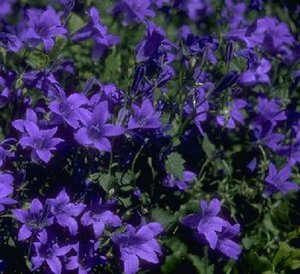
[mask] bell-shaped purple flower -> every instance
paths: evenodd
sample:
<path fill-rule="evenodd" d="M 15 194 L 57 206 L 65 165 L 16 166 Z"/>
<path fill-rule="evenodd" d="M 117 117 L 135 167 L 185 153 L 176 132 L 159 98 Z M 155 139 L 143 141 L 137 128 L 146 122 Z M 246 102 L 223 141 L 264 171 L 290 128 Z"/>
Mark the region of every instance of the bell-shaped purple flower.
<path fill-rule="evenodd" d="M 75 135 L 75 139 L 76 139 L 78 143 L 88 147 L 93 147 L 99 150 L 99 151 L 103 151 L 110 152 L 112 148 L 111 147 L 111 143 L 107 137 L 119 136 L 124 133 L 125 129 L 120 126 L 109 124 L 106 123 L 109 117 L 108 105 L 108 101 L 103 101 L 94 107 L 93 113 L 90 113 L 86 118 L 82 120 L 84 127 L 80 128 Z"/>
<path fill-rule="evenodd" d="M 238 224 L 231 225 L 230 223 L 226 222 L 225 221 L 225 225 L 221 233 L 218 234 L 218 240 L 216 248 L 217 249 L 227 256 L 233 259 L 237 260 L 241 252 L 241 246 L 231 239 L 235 237 L 239 234 L 240 230 L 240 225 Z"/>
<path fill-rule="evenodd" d="M 290 166 L 286 166 L 283 168 L 278 172 L 274 164 L 270 162 L 269 166 L 269 170 L 268 175 L 265 179 L 266 184 L 263 196 L 267 198 L 268 197 L 275 193 L 280 192 L 284 195 L 285 195 L 290 191 L 295 190 L 299 190 L 300 188 L 298 184 L 288 181 L 288 180 L 291 175 L 291 168 Z"/>
<path fill-rule="evenodd" d="M 99 251 L 99 249 L 100 241 L 96 240 L 88 240 L 86 241 L 80 241 L 73 245 L 73 250 L 76 251 L 76 255 L 72 256 L 69 257 L 67 262 L 66 263 L 65 268 L 68 270 L 77 270 L 79 274 L 87 274 L 91 273 L 93 267 L 97 265 L 98 266 L 103 264 L 107 261 L 105 257 L 100 255 L 98 251 Z"/>
<path fill-rule="evenodd" d="M 36 251 L 36 255 L 31 258 L 31 260 L 33 267 L 33 271 L 38 269 L 45 263 L 47 264 L 53 274 L 61 274 L 62 272 L 62 265 L 61 261 L 59 257 L 65 255 L 70 251 L 72 247 L 71 245 L 61 246 L 60 246 L 52 240 L 50 236 L 47 233 L 45 229 L 44 231 L 40 232 L 37 237 L 38 241 L 33 243 L 34 246 Z"/>
<path fill-rule="evenodd" d="M 247 105 L 247 102 L 243 100 L 239 99 L 240 100 L 236 100 L 230 103 L 228 107 L 224 110 L 224 114 L 222 115 L 218 115 L 216 118 L 218 124 L 232 129 L 236 127 L 236 123 L 244 124 L 244 117 L 241 113 L 240 111 Z"/>
<path fill-rule="evenodd" d="M 67 99 L 65 93 L 61 92 L 61 98 L 54 101 L 49 104 L 49 106 L 50 110 L 63 120 L 69 125 L 75 129 L 79 128 L 79 122 L 82 118 L 87 112 L 88 111 L 80 106 L 84 105 L 88 105 L 88 100 L 84 95 L 76 93 L 71 94 Z"/>
<path fill-rule="evenodd" d="M 164 180 L 164 183 L 163 181 L 164 186 L 172 188 L 176 186 L 179 190 L 183 191 L 187 189 L 189 187 L 189 183 L 193 181 L 195 179 L 196 175 L 196 174 L 190 171 L 184 171 L 182 177 L 182 179 L 178 178 L 175 178 L 172 174 L 168 174 Z"/>
<path fill-rule="evenodd" d="M 55 199 L 48 199 L 46 203 L 50 206 L 50 210 L 58 224 L 63 227 L 68 227 L 69 231 L 70 231 L 71 235 L 76 235 L 76 234 L 78 230 L 78 226 L 77 222 L 74 217 L 78 217 L 85 207 L 85 205 L 81 203 L 78 204 L 70 203 L 70 199 L 65 190 L 64 188 L 58 195 Z"/>
<path fill-rule="evenodd" d="M 17 203 L 17 201 L 11 198 L 11 196 L 14 190 L 13 184 L 13 180 L 14 180 L 13 176 L 7 173 L 0 172 L 0 212 L 2 212 L 4 210 L 6 205 L 11 205 Z"/>
<path fill-rule="evenodd" d="M 83 226 L 88 226 L 92 225 L 94 232 L 95 236 L 98 237 L 102 234 L 106 226 L 117 227 L 121 225 L 122 223 L 120 218 L 111 211 L 109 205 L 103 204 L 102 205 L 101 202 L 94 204 L 85 212 L 81 218 L 81 222 Z"/>
<path fill-rule="evenodd" d="M 258 100 L 256 108 L 258 113 L 258 115 L 254 118 L 253 125 L 256 128 L 267 127 L 265 126 L 268 122 L 270 125 L 270 130 L 279 122 L 287 119 L 285 112 L 281 109 L 280 103 L 276 101 L 272 99 L 273 100 L 268 100 L 267 98 L 259 97 Z"/>
<path fill-rule="evenodd" d="M 220 201 L 214 197 L 208 206 L 207 201 L 201 200 L 200 205 L 202 209 L 202 214 L 191 214 L 183 218 L 181 222 L 186 226 L 197 230 L 198 234 L 203 235 L 209 244 L 212 249 L 215 249 L 217 244 L 218 240 L 217 232 L 221 232 L 225 224 L 225 220 L 224 220 L 216 215 L 220 212 Z"/>
<path fill-rule="evenodd" d="M 7 49 L 8 51 L 16 53 L 19 52 L 22 46 L 22 43 L 20 39 L 15 35 L 10 33 L 0 32 L 0 46 L 1 46 Z"/>
<path fill-rule="evenodd" d="M 0 21 L 4 19 L 4 18 L 12 13 L 13 9 L 13 5 L 15 4 L 16 0 L 2 0 L 0 3 Z"/>
<path fill-rule="evenodd" d="M 114 35 L 108 34 L 107 27 L 101 23 L 99 13 L 96 7 L 92 7 L 88 12 L 89 18 L 89 23 L 77 31 L 72 38 L 72 41 L 77 42 L 83 41 L 89 39 L 93 39 L 94 41 L 93 59 L 96 60 L 100 59 L 108 48 L 114 46 L 120 42 L 120 38 Z"/>
<path fill-rule="evenodd" d="M 128 125 L 128 129 L 155 129 L 160 127 L 161 125 L 159 118 L 159 114 L 155 111 L 152 104 L 149 99 L 145 99 L 142 104 L 141 107 L 136 106 L 138 105 L 133 105 L 133 114 L 129 119 Z"/>
<path fill-rule="evenodd" d="M 127 25 L 133 22 L 142 22 L 148 17 L 153 17 L 155 16 L 155 12 L 151 9 L 151 0 L 142 0 L 144 1 L 136 0 L 121 0 L 120 2 L 115 5 L 112 11 L 114 15 L 123 14 L 125 16 L 123 21 L 121 22 L 125 25 Z"/>
<path fill-rule="evenodd" d="M 62 25 L 59 16 L 52 7 L 48 7 L 45 11 L 35 9 L 31 9 L 27 10 L 27 15 L 29 20 L 28 22 L 28 26 L 27 30 L 23 33 L 23 39 L 28 42 L 31 46 L 36 47 L 38 44 L 43 43 L 47 52 L 51 50 L 55 43 L 54 39 L 56 36 L 60 36 L 66 33 L 67 31 Z"/>
<path fill-rule="evenodd" d="M 250 69 L 242 73 L 239 78 L 238 83 L 243 86 L 252 86 L 258 84 L 270 84 L 270 79 L 267 73 L 269 72 L 271 68 L 271 64 L 267 59 L 263 58 L 260 63 L 256 68 L 257 69 Z"/>
<path fill-rule="evenodd" d="M 50 213 L 48 207 L 43 207 L 42 203 L 37 199 L 33 199 L 31 203 L 30 208 L 26 210 L 22 209 L 16 209 L 12 210 L 12 212 L 16 219 L 22 223 L 22 225 L 19 231 L 18 236 L 18 240 L 21 241 L 25 240 L 32 236 L 33 233 L 36 233 L 41 231 L 46 227 L 52 224 L 53 222 L 53 217 L 50 217 Z"/>
<path fill-rule="evenodd" d="M 22 137 L 19 142 L 23 148 L 29 147 L 32 149 L 31 156 L 32 160 L 36 162 L 42 161 L 47 163 L 51 160 L 52 155 L 51 151 L 56 150 L 56 146 L 60 143 L 64 141 L 63 139 L 59 138 L 53 138 L 54 134 L 56 133 L 57 129 L 56 127 L 48 130 L 43 130 L 39 129 L 37 125 L 33 122 L 25 122 L 25 127 L 27 135 Z"/>
<path fill-rule="evenodd" d="M 151 263 L 158 264 L 159 260 L 157 255 L 161 255 L 161 249 L 155 237 L 163 231 L 162 226 L 158 223 L 150 223 L 144 225 L 140 228 L 138 230 L 131 225 L 127 225 L 127 231 L 123 233 L 118 234 L 114 234 L 112 238 L 113 242 L 118 246 L 121 254 L 121 259 L 124 264 L 124 270 L 125 274 L 132 274 L 137 273 L 140 267 L 139 264 L 139 259 L 141 259 Z"/>

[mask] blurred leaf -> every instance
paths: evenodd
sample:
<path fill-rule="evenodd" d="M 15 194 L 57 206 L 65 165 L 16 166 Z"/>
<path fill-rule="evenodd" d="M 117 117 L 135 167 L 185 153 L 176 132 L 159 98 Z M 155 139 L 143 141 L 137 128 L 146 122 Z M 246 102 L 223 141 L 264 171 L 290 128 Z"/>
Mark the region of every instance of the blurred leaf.
<path fill-rule="evenodd" d="M 216 150 L 215 145 L 211 143 L 207 135 L 208 134 L 204 134 L 204 136 L 202 144 L 202 148 L 205 153 L 207 157 L 207 158 L 211 158 L 213 157 Z"/>
<path fill-rule="evenodd" d="M 247 254 L 246 258 L 249 268 L 249 270 L 252 271 L 248 273 L 256 274 L 260 274 L 264 272 L 265 271 L 271 271 L 273 270 L 273 266 L 271 262 L 266 258 L 262 256 L 259 256 L 255 251 L 254 253 L 253 251 L 248 254 Z"/>
<path fill-rule="evenodd" d="M 161 269 L 162 269 L 162 272 L 168 274 L 175 273 L 176 269 L 177 269 L 177 265 L 180 264 L 181 259 L 177 256 L 175 255 L 170 255 L 166 257 L 164 264 Z"/>
<path fill-rule="evenodd" d="M 65 47 L 67 43 L 68 42 L 64 39 L 60 37 L 57 37 L 56 42 L 50 53 L 50 58 L 52 62 L 57 60 L 57 58 L 61 55 L 63 50 Z"/>
<path fill-rule="evenodd" d="M 185 161 L 179 153 L 175 152 L 173 153 L 171 153 L 168 157 L 165 164 L 166 164 L 166 168 L 167 172 L 171 174 L 176 178 L 182 179 L 184 169 L 184 165 Z"/>
<path fill-rule="evenodd" d="M 42 69 L 48 67 L 50 63 L 50 59 L 49 56 L 42 52 L 38 51 L 31 51 L 28 56 L 27 63 L 35 69 Z"/>
<path fill-rule="evenodd" d="M 279 249 L 273 259 L 273 263 L 275 266 L 277 271 L 278 270 L 282 270 L 289 269 L 293 270 L 298 269 L 300 268 L 300 249 L 297 249 L 289 246 L 288 244 L 284 242 L 280 242 L 279 245 Z"/>
<path fill-rule="evenodd" d="M 104 75 L 100 76 L 102 77 L 101 80 L 104 81 L 112 81 L 111 78 L 115 79 L 114 76 L 115 77 L 119 74 L 121 67 L 121 58 L 119 54 L 110 54 L 105 60 L 105 70 Z M 117 79 L 116 77 L 116 81 Z"/>
<path fill-rule="evenodd" d="M 282 203 L 271 211 L 271 219 L 274 226 L 280 230 L 289 232 L 294 230 L 295 228 L 291 223 L 289 215 L 290 209 L 289 203 L 287 202 L 282 202 Z"/>
<path fill-rule="evenodd" d="M 108 174 L 104 174 L 100 176 L 99 181 L 100 184 L 104 191 L 109 192 L 109 191 L 112 187 L 115 179 L 114 177 Z"/>
<path fill-rule="evenodd" d="M 189 253 L 188 258 L 192 263 L 195 268 L 197 273 L 200 274 L 214 274 L 214 265 L 208 265 L 203 259 L 198 256 L 191 254 L 190 255 Z"/>
<path fill-rule="evenodd" d="M 154 208 L 152 211 L 151 215 L 153 219 L 160 223 L 166 228 L 170 223 L 175 221 L 176 220 L 176 216 L 160 208 Z"/>
<path fill-rule="evenodd" d="M 75 33 L 78 30 L 85 25 L 85 22 L 81 17 L 74 13 L 72 13 L 68 21 L 68 26 L 71 34 Z"/>

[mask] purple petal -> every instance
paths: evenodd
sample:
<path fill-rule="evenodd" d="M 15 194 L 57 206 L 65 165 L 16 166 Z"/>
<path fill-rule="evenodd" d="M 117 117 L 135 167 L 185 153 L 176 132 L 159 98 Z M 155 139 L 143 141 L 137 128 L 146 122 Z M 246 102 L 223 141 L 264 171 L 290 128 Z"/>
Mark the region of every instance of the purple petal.
<path fill-rule="evenodd" d="M 181 221 L 182 224 L 189 227 L 193 229 L 196 229 L 198 226 L 202 216 L 199 214 L 192 214 L 190 215 L 189 215 L 183 218 Z"/>
<path fill-rule="evenodd" d="M 35 214 L 37 215 L 43 210 L 43 206 L 41 202 L 37 199 L 33 199 L 30 207 L 30 212 L 31 214 Z"/>
<path fill-rule="evenodd" d="M 47 258 L 47 263 L 52 272 L 56 274 L 60 274 L 62 271 L 62 265 L 58 257 L 54 256 L 52 258 L 48 259 Z"/>
<path fill-rule="evenodd" d="M 136 255 L 140 257 L 140 258 L 144 260 L 155 264 L 159 262 L 158 258 L 156 254 L 148 244 L 141 244 L 143 245 L 139 245 L 139 247 L 136 251 Z"/>
<path fill-rule="evenodd" d="M 112 152 L 111 151 L 112 149 L 110 141 L 106 138 L 100 138 L 102 139 L 98 141 L 94 141 L 94 144 L 96 148 L 100 151 Z"/>
<path fill-rule="evenodd" d="M 226 240 L 223 240 L 218 243 L 218 247 L 217 247 L 221 252 L 229 257 L 237 260 L 239 255 L 241 252 L 241 246 L 229 239 L 224 239 Z"/>
<path fill-rule="evenodd" d="M 213 249 L 215 249 L 217 244 L 218 238 L 216 232 L 213 230 L 206 230 L 204 233 L 206 239 L 209 244 L 209 246 Z"/>
<path fill-rule="evenodd" d="M 17 220 L 23 223 L 27 223 L 26 222 L 28 216 L 28 212 L 26 210 L 20 209 L 16 209 L 12 210 L 13 215 L 15 216 Z"/>
<path fill-rule="evenodd" d="M 125 129 L 123 127 L 115 125 L 107 124 L 106 123 L 103 127 L 103 135 L 109 137 L 118 136 L 124 133 Z"/>
<path fill-rule="evenodd" d="M 36 150 L 36 152 L 38 156 L 40 159 L 41 160 L 46 163 L 48 163 L 50 160 L 52 156 L 51 152 L 48 150 Z"/>
<path fill-rule="evenodd" d="M 127 254 L 125 258 L 123 258 L 124 262 L 124 272 L 127 274 L 135 274 L 139 269 L 139 261 L 137 256 L 133 254 Z"/>
<path fill-rule="evenodd" d="M 101 221 L 96 221 L 98 222 L 94 222 L 93 225 L 94 232 L 96 237 L 99 237 L 102 233 L 105 227 L 104 223 Z"/>
<path fill-rule="evenodd" d="M 18 241 L 22 241 L 28 239 L 32 234 L 32 233 L 27 227 L 25 224 L 23 224 L 20 229 L 18 235 Z"/>
<path fill-rule="evenodd" d="M 75 135 L 75 139 L 79 144 L 86 145 L 91 145 L 92 143 L 89 137 L 88 136 L 88 132 L 87 128 L 83 128 L 79 129 Z"/>

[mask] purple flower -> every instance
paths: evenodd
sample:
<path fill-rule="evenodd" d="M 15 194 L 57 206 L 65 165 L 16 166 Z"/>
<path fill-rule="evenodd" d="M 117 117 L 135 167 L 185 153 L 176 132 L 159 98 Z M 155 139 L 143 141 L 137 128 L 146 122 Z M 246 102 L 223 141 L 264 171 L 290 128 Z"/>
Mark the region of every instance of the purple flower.
<path fill-rule="evenodd" d="M 251 11 L 252 9 L 255 10 L 259 11 L 263 9 L 264 4 L 264 0 L 250 0 L 249 7 L 248 7 Z"/>
<path fill-rule="evenodd" d="M 291 168 L 290 166 L 286 166 L 283 168 L 278 172 L 274 164 L 270 162 L 269 166 L 269 170 L 268 175 L 265 179 L 266 184 L 263 196 L 267 198 L 268 197 L 277 192 L 281 192 L 284 196 L 285 195 L 291 190 L 299 190 L 300 188 L 297 184 L 289 181 L 288 180 L 291 174 Z"/>
<path fill-rule="evenodd" d="M 94 41 L 93 59 L 98 60 L 102 57 L 105 52 L 105 50 L 119 43 L 120 41 L 118 37 L 114 35 L 107 34 L 107 27 L 101 23 L 99 13 L 96 7 L 91 7 L 88 13 L 90 20 L 88 24 L 77 31 L 71 39 L 75 42 L 83 41 L 89 39 L 93 39 Z"/>
<path fill-rule="evenodd" d="M 156 5 L 157 8 L 162 8 L 163 6 L 167 6 L 171 4 L 172 0 L 152 0 L 152 2 L 155 6 Z"/>
<path fill-rule="evenodd" d="M 0 73 L 0 107 L 7 105 L 7 102 L 8 104 L 13 93 L 13 85 L 15 81 L 16 77 L 16 73 L 11 71 L 9 71 L 5 73 Z"/>
<path fill-rule="evenodd" d="M 50 213 L 47 207 L 43 207 L 42 203 L 37 199 L 33 199 L 31 203 L 30 208 L 26 210 L 22 209 L 18 209 L 12 210 L 12 212 L 16 219 L 22 223 L 22 225 L 19 231 L 18 236 L 18 240 L 21 241 L 25 240 L 32 236 L 33 233 L 36 233 L 41 231 L 46 227 L 52 224 L 53 222 L 53 217 L 50 217 Z"/>
<path fill-rule="evenodd" d="M 14 180 L 13 176 L 7 173 L 0 172 L 0 212 L 4 211 L 6 205 L 9 205 L 17 203 L 18 202 L 10 197 L 12 194 L 14 189 L 13 186 L 13 180 Z"/>
<path fill-rule="evenodd" d="M 5 19 L 5 17 L 11 14 L 13 10 L 13 6 L 16 1 L 17 0 L 1 0 L 0 5 L 0 21 L 4 19 Z"/>
<path fill-rule="evenodd" d="M 231 240 L 231 239 L 235 237 L 239 234 L 240 230 L 240 225 L 238 224 L 233 225 L 233 227 L 230 223 L 226 222 L 225 221 L 224 226 L 224 227 L 221 233 L 218 234 L 218 240 L 217 244 L 216 249 L 220 250 L 222 253 L 231 258 L 237 260 L 239 255 L 241 252 L 241 246 L 239 245 L 235 242 Z"/>
<path fill-rule="evenodd" d="M 197 231 L 200 235 L 204 235 L 205 238 L 209 244 L 212 249 L 216 248 L 218 240 L 217 232 L 221 232 L 226 222 L 221 218 L 216 216 L 220 211 L 220 201 L 214 197 L 208 206 L 207 201 L 201 200 L 200 205 L 202 209 L 202 214 L 191 214 L 183 218 L 181 222 L 184 225 L 189 227 L 193 229 L 197 229 Z"/>
<path fill-rule="evenodd" d="M 14 157 L 15 154 L 11 152 L 7 149 L 6 149 L 2 146 L 0 146 L 0 167 L 2 167 L 7 157 L 8 158 Z M 4 144 L 4 142 L 1 143 Z"/>
<path fill-rule="evenodd" d="M 191 31 L 189 27 L 185 26 L 184 26 L 181 31 L 181 35 L 185 44 L 187 48 L 187 53 L 191 56 L 201 56 L 202 60 L 206 59 L 207 58 L 212 64 L 216 64 L 217 63 L 217 59 L 214 53 L 218 48 L 219 44 L 218 40 L 214 37 L 210 35 L 199 36 L 195 36 Z"/>
<path fill-rule="evenodd" d="M 224 36 L 227 39 L 244 42 L 248 48 L 254 48 L 255 46 L 259 46 L 271 53 L 274 54 L 283 50 L 285 46 L 290 46 L 294 44 L 295 40 L 289 30 L 287 25 L 271 17 L 265 17 L 256 20 L 253 24 L 246 28 L 238 29 L 227 32 Z"/>
<path fill-rule="evenodd" d="M 183 191 L 187 189 L 189 185 L 189 183 L 193 181 L 195 179 L 196 175 L 196 174 L 190 171 L 184 171 L 182 177 L 182 179 L 176 178 L 173 175 L 169 174 L 166 177 L 163 182 L 164 186 L 172 188 L 176 186 L 178 189 Z"/>
<path fill-rule="evenodd" d="M 247 105 L 247 102 L 243 100 L 236 100 L 232 102 L 230 102 L 228 107 L 224 110 L 224 115 L 218 115 L 216 118 L 218 124 L 232 129 L 236 127 L 236 123 L 244 124 L 244 118 L 240 111 L 242 109 Z"/>
<path fill-rule="evenodd" d="M 63 139 L 59 138 L 53 138 L 53 137 L 57 130 L 57 127 L 47 130 L 43 130 L 39 129 L 37 125 L 33 122 L 25 122 L 25 127 L 27 135 L 22 137 L 19 142 L 23 148 L 28 147 L 32 148 L 31 159 L 36 162 L 42 161 L 47 163 L 51 160 L 52 155 L 51 151 L 56 150 L 56 146 L 60 143 L 64 141 Z"/>
<path fill-rule="evenodd" d="M 267 59 L 263 58 L 258 66 L 254 69 L 250 69 L 246 71 L 241 74 L 238 81 L 240 85 L 245 86 L 252 86 L 258 84 L 270 84 L 270 79 L 267 73 L 269 72 L 271 68 L 271 64 L 270 63 Z"/>
<path fill-rule="evenodd" d="M 48 236 L 46 231 L 45 230 L 41 232 L 40 232 L 37 237 L 39 241 L 33 243 L 34 246 L 36 251 L 36 255 L 31 258 L 31 260 L 33 267 L 33 271 L 39 268 L 45 263 L 47 264 L 52 272 L 53 273 L 58 274 L 62 273 L 62 265 L 61 260 L 58 258 L 65 255 L 71 250 L 72 246 L 68 245 L 60 247 L 57 243 L 56 243 Z"/>
<path fill-rule="evenodd" d="M 121 0 L 120 2 L 115 5 L 112 11 L 114 15 L 123 14 L 126 16 L 122 22 L 125 26 L 133 22 L 139 22 L 143 21 L 148 17 L 153 17 L 157 14 L 152 10 L 151 9 L 151 0 L 142 0 L 144 1 L 136 0 Z"/>
<path fill-rule="evenodd" d="M 9 51 L 16 53 L 20 50 L 22 46 L 22 42 L 21 41 L 16 35 L 8 33 L 2 32 L 0 32 L 0 46 L 4 47 L 5 48 Z"/>
<path fill-rule="evenodd" d="M 93 113 L 90 113 L 86 119 L 83 119 L 84 127 L 80 128 L 75 135 L 75 138 L 79 144 L 90 147 L 94 147 L 100 151 L 110 152 L 112 148 L 111 149 L 111 144 L 107 137 L 119 136 L 124 133 L 124 128 L 119 126 L 110 124 L 106 124 L 109 117 L 108 106 L 108 101 L 103 101 L 94 107 Z"/>
<path fill-rule="evenodd" d="M 102 234 L 105 228 L 105 226 L 108 226 L 117 227 L 121 225 L 121 219 L 111 211 L 109 209 L 109 205 L 103 204 L 102 205 L 101 202 L 95 204 L 91 206 L 87 212 L 85 212 L 81 218 L 81 222 L 83 226 L 88 226 L 92 225 L 94 232 L 95 236 L 98 237 Z"/>
<path fill-rule="evenodd" d="M 47 96 L 50 99 L 55 99 L 60 96 L 62 90 L 59 84 L 52 73 L 48 70 L 44 71 L 33 71 L 27 72 L 25 73 L 23 78 L 24 84 L 30 88 L 32 88 L 33 87 L 43 91 Z"/>
<path fill-rule="evenodd" d="M 81 203 L 78 204 L 70 203 L 70 199 L 66 192 L 65 193 L 65 189 L 63 189 L 58 195 L 55 199 L 48 199 L 46 204 L 50 205 L 50 210 L 59 225 L 63 227 L 68 227 L 69 231 L 70 231 L 71 235 L 76 235 L 76 234 L 78 230 L 78 226 L 76 221 L 74 217 L 77 217 L 82 211 L 85 207 L 85 205 Z"/>
<path fill-rule="evenodd" d="M 211 7 L 210 1 L 204 0 L 190 0 L 180 1 L 180 0 L 176 2 L 180 2 L 179 8 L 183 10 L 188 14 L 189 18 L 193 21 L 198 21 L 207 16 L 211 14 L 213 10 L 212 5 Z"/>
<path fill-rule="evenodd" d="M 228 20 L 231 29 L 235 29 L 245 22 L 245 19 L 244 14 L 247 9 L 247 7 L 246 3 L 240 2 L 239 2 L 235 4 L 234 1 L 230 0 L 225 0 L 225 7 L 222 12 L 222 16 L 227 22 Z"/>
<path fill-rule="evenodd" d="M 160 127 L 161 125 L 159 118 L 159 114 L 155 111 L 152 104 L 149 99 L 145 99 L 140 107 L 134 104 L 133 107 L 133 114 L 129 119 L 128 125 L 128 129 L 155 129 Z"/>
<path fill-rule="evenodd" d="M 100 243 L 97 239 L 97 241 L 93 240 L 89 240 L 87 241 L 80 241 L 73 245 L 73 250 L 75 250 L 77 254 L 69 257 L 65 267 L 68 270 L 72 270 L 79 269 L 77 270 L 79 271 L 75 273 L 83 274 L 87 274 L 91 273 L 92 269 L 92 267 L 97 265 L 98 266 L 104 263 L 105 263 L 106 259 L 104 256 L 100 256 L 97 251 L 99 248 Z"/>
<path fill-rule="evenodd" d="M 88 104 L 88 100 L 84 95 L 76 93 L 71 94 L 67 99 L 65 93 L 61 92 L 61 98 L 54 101 L 49 104 L 49 107 L 52 112 L 56 114 L 59 118 L 63 119 L 66 123 L 75 129 L 79 128 L 79 122 L 87 111 L 83 108 L 81 108 L 82 105 L 86 105 Z"/>
<path fill-rule="evenodd" d="M 255 117 L 254 121 L 255 125 L 259 127 L 259 126 L 264 124 L 264 123 L 268 122 L 272 124 L 272 126 L 275 126 L 278 122 L 286 120 L 287 116 L 286 118 L 285 112 L 280 109 L 280 104 L 274 100 L 269 100 L 266 98 L 259 97 L 256 109 L 257 108 L 258 115 Z"/>
<path fill-rule="evenodd" d="M 121 259 L 124 263 L 124 272 L 127 274 L 132 274 L 136 273 L 139 269 L 139 259 L 141 259 L 151 263 L 157 264 L 159 261 L 157 255 L 161 255 L 161 250 L 159 245 L 155 237 L 163 231 L 163 229 L 159 223 L 150 223 L 144 225 L 137 230 L 132 225 L 127 225 L 127 231 L 123 233 L 117 234 L 117 233 L 112 236 L 112 240 L 119 248 L 121 255 Z"/>
<path fill-rule="evenodd" d="M 38 44 L 43 43 L 47 52 L 54 46 L 55 42 L 53 38 L 57 36 L 60 36 L 66 33 L 67 31 L 62 25 L 59 16 L 52 7 L 48 7 L 47 10 L 43 11 L 35 9 L 31 9 L 27 10 L 27 15 L 29 20 L 28 23 L 28 29 L 23 33 L 23 39 L 27 41 L 31 46 L 36 47 Z"/>
<path fill-rule="evenodd" d="M 26 129 L 25 127 L 26 123 L 31 122 L 37 124 L 38 120 L 37 116 L 34 110 L 28 108 L 26 111 L 25 120 L 21 119 L 18 119 L 12 122 L 12 126 L 16 129 L 22 133 L 26 133 Z"/>

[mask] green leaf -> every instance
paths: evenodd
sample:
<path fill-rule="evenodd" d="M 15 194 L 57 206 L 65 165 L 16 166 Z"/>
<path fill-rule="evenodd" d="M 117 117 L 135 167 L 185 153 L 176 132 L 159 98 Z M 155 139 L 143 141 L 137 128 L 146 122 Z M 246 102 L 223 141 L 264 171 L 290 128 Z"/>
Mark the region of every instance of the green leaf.
<path fill-rule="evenodd" d="M 28 56 L 27 63 L 35 69 L 42 69 L 48 67 L 50 63 L 50 59 L 49 56 L 42 52 L 38 51 L 31 51 Z"/>
<path fill-rule="evenodd" d="M 262 256 L 260 256 L 255 252 L 249 252 L 251 253 L 247 254 L 246 258 L 248 265 L 250 273 L 255 274 L 260 274 L 264 272 L 265 271 L 271 271 L 273 270 L 273 266 L 271 262 L 266 258 Z"/>
<path fill-rule="evenodd" d="M 176 237 L 169 237 L 165 242 L 166 245 L 170 248 L 174 255 L 181 256 L 187 255 L 186 254 L 188 249 L 186 245 Z"/>
<path fill-rule="evenodd" d="M 289 215 L 290 210 L 290 206 L 288 202 L 283 202 L 277 207 L 271 210 L 271 219 L 274 226 L 280 230 L 290 232 L 294 230 L 295 228 L 291 223 L 291 221 Z"/>
<path fill-rule="evenodd" d="M 168 225 L 176 220 L 176 216 L 175 215 L 168 212 L 160 208 L 154 208 L 151 214 L 152 218 L 160 223 L 166 228 Z"/>
<path fill-rule="evenodd" d="M 68 21 L 68 27 L 69 29 L 71 34 L 75 33 L 78 30 L 85 25 L 85 22 L 81 17 L 74 13 L 72 13 Z"/>
<path fill-rule="evenodd" d="M 203 259 L 198 256 L 191 254 L 190 255 L 189 253 L 188 258 L 191 262 L 195 268 L 197 273 L 200 274 L 214 274 L 214 265 L 208 265 Z"/>
<path fill-rule="evenodd" d="M 161 269 L 163 273 L 167 274 L 174 273 L 176 272 L 177 266 L 180 264 L 181 258 L 175 255 L 170 255 L 166 257 L 164 264 Z"/>
<path fill-rule="evenodd" d="M 204 136 L 202 144 L 202 148 L 207 157 L 208 158 L 212 158 L 214 155 L 216 150 L 215 145 L 211 143 L 207 135 L 208 134 L 204 134 Z"/>
<path fill-rule="evenodd" d="M 284 242 L 280 242 L 279 245 L 279 249 L 273 259 L 273 263 L 275 266 L 277 271 L 278 270 L 284 270 L 288 269 L 295 270 L 300 268 L 300 249 L 297 249 L 290 246 L 286 243 Z"/>
<path fill-rule="evenodd" d="M 118 54 L 110 54 L 105 60 L 105 71 L 103 76 L 102 74 L 102 81 L 109 81 L 112 77 L 116 77 L 120 72 L 121 67 L 121 56 Z"/>
<path fill-rule="evenodd" d="M 116 179 L 112 176 L 108 174 L 104 174 L 100 176 L 99 181 L 100 184 L 104 191 L 109 192 L 109 191 L 112 187 L 115 180 Z"/>
<path fill-rule="evenodd" d="M 58 59 L 59 55 L 61 55 L 67 43 L 68 42 L 64 39 L 60 37 L 57 37 L 55 45 L 52 49 L 50 53 L 50 58 L 52 61 L 56 61 Z"/>
<path fill-rule="evenodd" d="M 184 169 L 184 165 L 185 161 L 179 153 L 175 152 L 173 153 L 171 153 L 168 157 L 165 164 L 166 164 L 166 168 L 167 172 L 171 174 L 176 178 L 182 179 Z"/>

